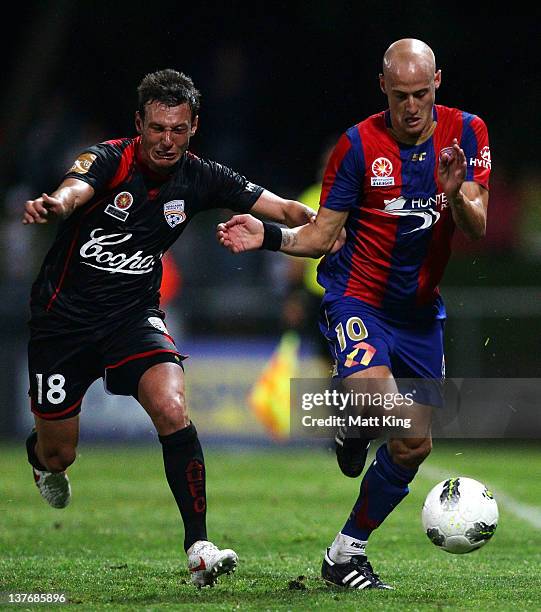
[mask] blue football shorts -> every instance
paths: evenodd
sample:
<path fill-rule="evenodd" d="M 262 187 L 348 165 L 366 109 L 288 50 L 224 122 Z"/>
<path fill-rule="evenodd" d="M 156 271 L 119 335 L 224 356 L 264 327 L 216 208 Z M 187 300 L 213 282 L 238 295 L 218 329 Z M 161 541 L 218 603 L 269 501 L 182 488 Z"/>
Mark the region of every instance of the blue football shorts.
<path fill-rule="evenodd" d="M 387 366 L 396 380 L 399 391 L 403 393 L 415 391 L 415 399 L 417 403 L 441 407 L 443 403 L 443 382 L 445 374 L 443 341 L 444 331 L 444 319 L 416 320 L 400 320 L 392 317 L 383 311 L 352 297 L 325 295 L 321 303 L 319 326 L 328 343 L 331 355 L 335 363 L 333 377 L 346 378 L 356 372 L 376 366 Z"/>

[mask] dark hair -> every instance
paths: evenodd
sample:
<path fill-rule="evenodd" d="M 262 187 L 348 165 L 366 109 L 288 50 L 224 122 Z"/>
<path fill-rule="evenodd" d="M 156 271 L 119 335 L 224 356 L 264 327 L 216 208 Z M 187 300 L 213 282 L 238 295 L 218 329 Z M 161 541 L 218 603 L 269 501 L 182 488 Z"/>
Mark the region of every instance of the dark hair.
<path fill-rule="evenodd" d="M 145 112 L 145 104 L 156 101 L 163 103 L 169 106 L 176 106 L 185 103 L 189 105 L 191 111 L 192 119 L 199 113 L 201 94 L 195 87 L 191 78 L 185 74 L 172 69 L 165 69 L 151 73 L 146 74 L 137 88 L 138 96 L 138 109 L 142 118 L 144 118 Z"/>

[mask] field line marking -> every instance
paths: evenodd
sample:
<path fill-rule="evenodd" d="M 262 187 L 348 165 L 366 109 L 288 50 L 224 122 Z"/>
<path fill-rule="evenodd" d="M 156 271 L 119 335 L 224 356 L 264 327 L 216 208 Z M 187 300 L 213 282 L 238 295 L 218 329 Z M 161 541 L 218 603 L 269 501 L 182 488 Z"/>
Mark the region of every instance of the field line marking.
<path fill-rule="evenodd" d="M 535 528 L 541 530 L 541 508 L 533 505 L 522 503 L 498 489 L 498 493 L 495 497 L 498 503 L 517 517 L 527 522 Z M 434 466 L 422 464 L 419 472 L 421 476 L 440 481 L 457 475 L 455 474 Z"/>

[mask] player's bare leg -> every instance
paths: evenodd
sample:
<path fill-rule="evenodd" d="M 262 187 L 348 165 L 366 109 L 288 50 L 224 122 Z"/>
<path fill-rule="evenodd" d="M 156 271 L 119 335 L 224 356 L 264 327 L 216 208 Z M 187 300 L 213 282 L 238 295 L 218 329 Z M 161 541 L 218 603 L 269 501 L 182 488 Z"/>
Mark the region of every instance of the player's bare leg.
<path fill-rule="evenodd" d="M 75 460 L 79 434 L 79 416 L 63 420 L 48 420 L 35 416 L 35 427 L 26 442 L 29 462 L 32 464 L 34 479 L 41 495 L 52 507 L 63 508 L 68 505 L 71 497 L 71 489 L 66 470 Z"/>
<path fill-rule="evenodd" d="M 432 448 L 432 438 L 431 433 L 432 415 L 433 407 L 416 403 L 411 406 L 405 406 L 401 408 L 400 413 L 401 417 L 411 420 L 411 430 L 407 437 L 390 437 L 387 443 L 389 453 L 394 464 L 405 469 L 412 470 L 417 470 L 431 452 Z"/>
<path fill-rule="evenodd" d="M 152 419 L 162 445 L 165 470 L 167 479 L 180 511 L 185 529 L 184 547 L 188 556 L 188 564 L 193 583 L 198 587 L 211 586 L 216 582 L 219 575 L 233 571 L 237 563 L 237 554 L 230 549 L 220 550 L 207 539 L 206 520 L 206 494 L 204 457 L 195 427 L 189 418 L 185 398 L 184 374 L 182 368 L 174 363 L 160 363 L 149 368 L 140 378 L 138 390 L 138 400 Z"/>
<path fill-rule="evenodd" d="M 366 436 L 359 431 L 353 431 L 345 425 L 339 428 L 335 437 L 335 451 L 338 464 L 343 474 L 352 478 L 359 477 L 364 468 L 371 440 L 378 437 L 377 432 L 370 436 Z M 394 379 L 389 369 L 385 366 L 374 366 L 354 373 L 340 382 L 347 388 L 349 380 L 354 385 L 364 384 L 363 391 L 396 392 L 396 387 Z M 389 388 L 382 389 L 382 384 Z M 355 391 L 361 391 L 357 387 Z M 375 385 L 373 389 L 371 385 Z"/>

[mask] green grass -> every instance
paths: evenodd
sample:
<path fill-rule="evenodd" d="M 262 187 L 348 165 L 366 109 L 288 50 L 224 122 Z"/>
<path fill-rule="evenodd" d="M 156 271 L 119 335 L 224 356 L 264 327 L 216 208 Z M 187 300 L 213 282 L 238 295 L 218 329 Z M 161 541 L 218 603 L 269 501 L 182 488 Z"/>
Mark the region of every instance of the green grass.
<path fill-rule="evenodd" d="M 215 588 L 197 590 L 189 583 L 182 546 L 182 531 L 179 516 L 162 473 L 161 453 L 159 447 L 89 447 L 82 444 L 78 460 L 70 470 L 73 492 L 72 504 L 64 510 L 52 510 L 41 500 L 33 484 L 22 447 L 0 447 L 0 591 L 33 592 L 66 592 L 78 610 L 112 609 L 143 610 L 179 609 L 192 610 L 389 610 L 460 609 L 527 610 L 538 609 L 541 601 L 541 532 L 500 506 L 500 524 L 493 539 L 485 547 L 469 555 L 450 555 L 436 548 L 424 534 L 419 520 L 423 498 L 437 480 L 420 472 L 410 494 L 370 540 L 369 555 L 377 572 L 397 589 L 391 592 L 359 592 L 330 589 L 319 578 L 322 553 L 343 523 L 355 499 L 359 483 L 340 475 L 332 453 L 319 449 L 280 449 L 256 452 L 206 449 L 209 535 L 220 547 L 233 547 L 240 555 L 239 569 L 233 576 L 223 577 Z M 496 495 L 501 492 L 525 504 L 541 506 L 541 457 L 533 445 L 510 445 L 453 441 L 437 444 L 426 464 L 451 474 L 475 477 L 489 485 Z"/>

